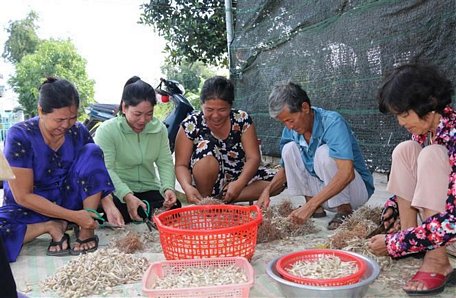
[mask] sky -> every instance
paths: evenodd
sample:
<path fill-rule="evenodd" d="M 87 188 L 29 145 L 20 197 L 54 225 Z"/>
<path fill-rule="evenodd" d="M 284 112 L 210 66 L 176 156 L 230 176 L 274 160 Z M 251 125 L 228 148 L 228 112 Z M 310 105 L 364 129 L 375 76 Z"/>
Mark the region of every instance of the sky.
<path fill-rule="evenodd" d="M 160 77 L 160 66 L 163 62 L 164 58 L 163 50 L 166 42 L 154 32 L 152 26 L 138 24 L 141 12 L 140 5 L 149 1 L 145 0 L 10 0 L 0 2 L 0 53 L 3 53 L 4 44 L 8 37 L 6 30 L 9 21 L 24 19 L 31 9 L 38 13 L 39 19 L 36 23 L 39 27 L 37 31 L 38 37 L 42 39 L 71 39 L 80 55 L 87 61 L 86 68 L 89 78 L 95 80 L 95 101 L 109 103 L 119 103 L 123 87 L 128 78 L 136 74 L 155 87 Z M 5 82 L 14 71 L 14 67 L 0 57 L 0 72 L 4 77 Z"/>

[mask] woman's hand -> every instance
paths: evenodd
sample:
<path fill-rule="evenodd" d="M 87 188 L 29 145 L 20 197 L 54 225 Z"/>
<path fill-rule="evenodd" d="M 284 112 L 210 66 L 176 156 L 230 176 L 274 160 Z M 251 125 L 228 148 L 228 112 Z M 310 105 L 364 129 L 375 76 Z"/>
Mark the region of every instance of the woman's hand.
<path fill-rule="evenodd" d="M 370 239 L 368 245 L 369 248 L 372 252 L 373 253 L 378 256 L 387 256 L 388 254 L 386 245 L 385 241 L 386 235 L 384 234 L 378 234 L 380 235 L 376 235 L 371 238 Z"/>
<path fill-rule="evenodd" d="M 387 233 L 394 233 L 400 231 L 401 229 L 400 219 L 399 216 L 395 216 L 393 208 L 390 207 L 386 209 L 382 215 L 382 219 L 385 229 L 389 229 L 385 232 Z"/>
<path fill-rule="evenodd" d="M 163 207 L 167 208 L 165 209 L 170 209 L 176 202 L 177 200 L 175 192 L 173 190 L 167 189 L 164 193 L 165 196 L 164 197 Z"/>
<path fill-rule="evenodd" d="M 226 203 L 230 203 L 236 200 L 239 196 L 241 192 L 244 187 L 244 185 L 237 180 L 228 183 L 225 188 L 226 190 L 224 194 L 223 195 L 223 201 Z"/>
<path fill-rule="evenodd" d="M 116 206 L 115 205 L 113 209 L 105 210 L 108 222 L 112 224 L 113 225 L 120 227 L 124 227 L 125 226 L 125 222 L 123 217 L 120 212 Z"/>
<path fill-rule="evenodd" d="M 184 191 L 188 202 L 191 203 L 196 204 L 200 202 L 203 198 L 202 196 L 196 188 L 192 186 L 190 186 L 186 188 L 185 187 Z"/>
<path fill-rule="evenodd" d="M 115 206 L 112 195 L 108 195 L 101 200 L 102 207 L 105 213 L 109 223 L 110 223 L 117 226 L 122 227 L 126 224 L 123 217 L 117 207 Z"/>
<path fill-rule="evenodd" d="M 132 220 L 139 221 L 143 221 L 143 219 L 137 214 L 138 207 L 142 207 L 145 210 L 147 210 L 147 205 L 137 197 L 135 196 L 131 193 L 128 193 L 124 198 L 124 200 L 127 205 L 127 209 L 130 216 Z"/>
<path fill-rule="evenodd" d="M 96 213 L 89 212 L 83 209 L 75 211 L 74 215 L 75 215 L 73 222 L 75 223 L 83 229 L 93 230 L 97 228 L 98 226 L 97 222 L 93 219 L 97 217 Z"/>

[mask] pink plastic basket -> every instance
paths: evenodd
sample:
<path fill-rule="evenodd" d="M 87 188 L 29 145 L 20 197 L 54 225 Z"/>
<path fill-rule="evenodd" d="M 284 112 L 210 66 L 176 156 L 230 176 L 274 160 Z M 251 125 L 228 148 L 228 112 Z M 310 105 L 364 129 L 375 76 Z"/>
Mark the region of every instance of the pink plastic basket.
<path fill-rule="evenodd" d="M 212 298 L 227 297 L 249 297 L 250 288 L 254 282 L 254 272 L 253 268 L 246 258 L 242 257 L 226 257 L 224 258 L 190 259 L 182 260 L 159 261 L 151 264 L 145 273 L 142 280 L 142 287 L 143 293 L 149 297 L 159 297 L 163 298 L 174 297 L 208 297 Z M 178 274 L 188 267 L 205 268 L 210 266 L 227 267 L 235 265 L 247 276 L 247 282 L 243 282 L 235 284 L 223 285 L 219 285 L 200 287 L 175 288 L 171 289 L 154 289 L 157 282 L 161 279 L 165 278 L 170 275 L 174 275 Z"/>

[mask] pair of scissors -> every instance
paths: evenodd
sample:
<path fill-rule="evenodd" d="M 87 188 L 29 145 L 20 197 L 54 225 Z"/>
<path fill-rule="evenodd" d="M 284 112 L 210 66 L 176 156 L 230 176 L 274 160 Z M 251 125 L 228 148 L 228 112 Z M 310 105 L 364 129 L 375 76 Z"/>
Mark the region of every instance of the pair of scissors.
<path fill-rule="evenodd" d="M 105 218 L 103 218 L 103 214 L 98 212 L 97 210 L 90 208 L 85 208 L 83 209 L 91 213 L 95 214 L 94 220 L 98 222 L 99 227 L 116 228 L 121 228 L 120 226 L 111 224 L 112 223 L 107 222 Z"/>
<path fill-rule="evenodd" d="M 141 206 L 138 207 L 137 212 L 139 216 L 143 219 L 143 222 L 145 222 L 150 232 L 151 231 L 154 229 L 157 230 L 157 229 L 156 225 L 152 222 L 151 222 L 149 218 L 151 210 L 150 209 L 150 205 L 148 201 L 144 200 L 142 201 L 146 204 L 146 208 L 148 209 L 144 210 Z"/>
<path fill-rule="evenodd" d="M 231 201 L 227 201 L 226 202 L 225 197 L 229 183 L 228 181 L 228 183 L 224 183 L 222 188 L 220 192 L 211 198 L 216 199 L 222 201 L 226 204 L 230 204 L 234 199 L 229 200 Z"/>
<path fill-rule="evenodd" d="M 382 215 L 382 219 L 378 227 L 376 228 L 366 236 L 366 240 L 376 235 L 385 233 L 387 232 L 393 227 L 398 216 L 397 210 L 389 206 L 384 211 L 383 209 Z M 388 209 L 392 209 L 392 214 L 386 218 L 383 218 L 384 215 Z M 390 219 L 394 219 L 386 228 L 384 224 L 384 223 Z"/>

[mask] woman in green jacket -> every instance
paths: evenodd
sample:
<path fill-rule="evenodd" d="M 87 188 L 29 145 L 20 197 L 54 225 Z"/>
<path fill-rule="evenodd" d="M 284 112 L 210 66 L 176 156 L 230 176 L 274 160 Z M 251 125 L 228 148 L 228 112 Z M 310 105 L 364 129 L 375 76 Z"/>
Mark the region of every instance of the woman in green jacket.
<path fill-rule="evenodd" d="M 120 105 L 120 112 L 118 116 L 102 123 L 96 132 L 94 140 L 102 149 L 104 153 L 106 166 L 113 182 L 115 187 L 114 202 L 124 218 L 125 223 L 143 220 L 138 214 L 138 206 L 147 209 L 150 204 L 150 209 L 164 207 L 168 209 L 181 205 L 174 192 L 175 182 L 175 175 L 173 162 L 168 140 L 167 130 L 164 124 L 153 116 L 154 107 L 157 102 L 154 88 L 135 75 L 127 81 L 124 88 Z"/>

